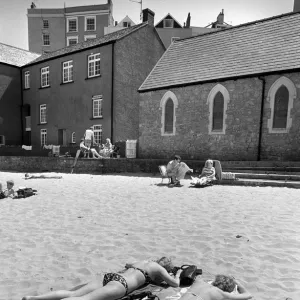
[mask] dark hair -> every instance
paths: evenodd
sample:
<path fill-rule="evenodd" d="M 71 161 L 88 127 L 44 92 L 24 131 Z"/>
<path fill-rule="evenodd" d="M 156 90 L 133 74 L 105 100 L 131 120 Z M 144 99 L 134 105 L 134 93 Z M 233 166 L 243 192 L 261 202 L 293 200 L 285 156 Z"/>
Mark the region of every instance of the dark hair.
<path fill-rule="evenodd" d="M 174 160 L 181 160 L 181 157 L 179 155 L 175 155 L 174 158 Z"/>
<path fill-rule="evenodd" d="M 156 262 L 167 270 L 168 273 L 172 272 L 172 271 L 174 267 L 174 266 L 170 258 L 164 257 L 163 257 L 156 261 Z"/>
<path fill-rule="evenodd" d="M 216 275 L 215 279 L 212 283 L 212 285 L 222 290 L 223 291 L 231 293 L 235 288 L 236 284 L 233 278 L 233 277 L 222 275 Z"/>

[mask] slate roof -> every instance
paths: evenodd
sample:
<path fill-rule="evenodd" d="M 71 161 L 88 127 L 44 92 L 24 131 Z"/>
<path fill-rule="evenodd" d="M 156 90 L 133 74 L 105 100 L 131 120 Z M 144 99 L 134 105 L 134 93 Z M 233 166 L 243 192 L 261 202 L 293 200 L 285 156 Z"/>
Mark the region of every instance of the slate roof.
<path fill-rule="evenodd" d="M 233 78 L 248 77 L 257 74 L 271 73 L 277 71 L 291 70 L 300 68 L 300 13 L 290 13 L 245 24 L 218 31 L 207 33 L 193 37 L 175 41 L 166 51 L 139 89 L 140 92 L 161 89 L 174 86 L 183 86 L 192 84 L 222 80 Z"/>
<path fill-rule="evenodd" d="M 134 32 L 139 29 L 148 25 L 148 23 L 146 22 L 130 27 L 105 35 L 102 37 L 90 40 L 73 45 L 57 50 L 52 52 L 46 53 L 41 56 L 28 64 L 28 65 L 32 65 L 38 63 L 52 59 L 77 52 L 79 52 L 90 48 L 94 48 L 102 45 L 111 43 L 125 37 L 126 36 Z"/>
<path fill-rule="evenodd" d="M 0 63 L 3 63 L 8 64 L 14 66 L 20 67 L 26 64 L 40 56 L 40 54 L 35 53 L 19 48 L 1 43 L 0 44 Z"/>

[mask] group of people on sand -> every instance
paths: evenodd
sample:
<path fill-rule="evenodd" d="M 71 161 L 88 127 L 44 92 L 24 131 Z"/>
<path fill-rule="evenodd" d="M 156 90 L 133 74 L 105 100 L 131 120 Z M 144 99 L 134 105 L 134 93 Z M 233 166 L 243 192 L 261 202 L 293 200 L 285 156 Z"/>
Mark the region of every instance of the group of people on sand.
<path fill-rule="evenodd" d="M 180 181 L 182 179 L 183 179 L 186 173 L 189 172 L 193 173 L 193 169 L 189 168 L 185 163 L 181 161 L 181 157 L 179 155 L 175 155 L 173 160 L 170 161 L 167 165 L 166 171 L 168 176 L 171 180 L 170 181 L 170 185 L 173 186 L 181 186 Z M 214 167 L 213 166 L 213 161 L 210 159 L 206 160 L 206 161 L 201 173 L 198 177 L 192 177 L 191 175 L 192 180 L 191 184 L 194 185 L 199 185 L 199 186 L 208 184 L 209 183 L 216 179 L 216 171 Z"/>
<path fill-rule="evenodd" d="M 6 182 L 6 189 L 3 190 L 3 187 L 1 183 L 0 184 L 0 199 L 9 198 L 15 198 L 17 196 L 15 191 L 14 190 L 14 182 L 13 180 L 9 180 L 7 181 Z"/>
<path fill-rule="evenodd" d="M 57 300 L 61 299 L 78 300 L 114 300 L 119 299 L 127 295 L 145 285 L 149 284 L 160 285 L 164 283 L 172 287 L 180 287 L 180 275 L 182 271 L 179 267 L 176 272 L 173 272 L 174 267 L 170 258 L 163 257 L 156 261 L 150 260 L 139 261 L 133 264 L 126 264 L 125 269 L 115 273 L 106 273 L 102 281 L 96 280 L 73 288 L 69 290 L 52 291 L 43 295 L 33 296 L 26 296 L 21 300 Z M 221 275 L 217 275 L 213 282 L 209 283 L 201 279 L 197 279 L 188 290 L 181 298 L 181 300 L 231 300 L 243 300 L 252 299 L 251 295 L 241 283 L 230 276 Z"/>

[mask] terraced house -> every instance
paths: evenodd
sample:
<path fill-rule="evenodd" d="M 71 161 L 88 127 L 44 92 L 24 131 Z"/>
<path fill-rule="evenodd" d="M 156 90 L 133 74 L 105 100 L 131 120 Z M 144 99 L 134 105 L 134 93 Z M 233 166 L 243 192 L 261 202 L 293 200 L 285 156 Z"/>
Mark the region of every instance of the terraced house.
<path fill-rule="evenodd" d="M 224 160 L 300 160 L 300 98 L 299 94 L 300 82 L 300 58 L 299 54 L 300 42 L 300 13 L 296 12 L 273 17 L 185 39 L 174 41 L 156 65 L 139 89 L 141 98 L 140 107 L 139 157 L 169 157 L 175 153 L 179 154 L 183 157 L 197 159 L 216 158 Z"/>

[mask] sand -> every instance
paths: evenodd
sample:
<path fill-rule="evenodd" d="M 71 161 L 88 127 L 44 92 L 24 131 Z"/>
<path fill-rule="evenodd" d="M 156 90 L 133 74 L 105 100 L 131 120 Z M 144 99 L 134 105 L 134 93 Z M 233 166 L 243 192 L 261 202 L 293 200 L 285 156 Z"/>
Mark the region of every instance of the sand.
<path fill-rule="evenodd" d="M 137 174 L 130 175 L 97 175 L 48 173 L 44 175 L 61 175 L 63 179 L 40 179 L 24 180 L 24 173 L 16 173 L 0 172 L 0 181 L 4 184 L 7 179 L 14 179 L 16 187 L 25 186 L 37 189 L 38 195 L 23 199 L 8 199 L 0 200 L 0 257 L 1 261 L 0 274 L 0 300 L 21 299 L 23 295 L 43 293 L 57 289 L 68 288 L 91 280 L 98 276 L 100 281 L 104 272 L 120 270 L 126 263 L 150 257 L 154 258 L 169 254 L 177 265 L 192 263 L 203 269 L 203 279 L 212 279 L 214 274 L 221 273 L 233 275 L 242 282 L 257 300 L 284 300 L 289 297 L 294 300 L 300 300 L 300 224 L 299 191 L 285 188 L 217 186 L 200 189 L 190 188 L 189 180 L 181 180 L 184 186 L 180 188 L 157 185 L 162 180 L 158 177 L 149 177 Z"/>

